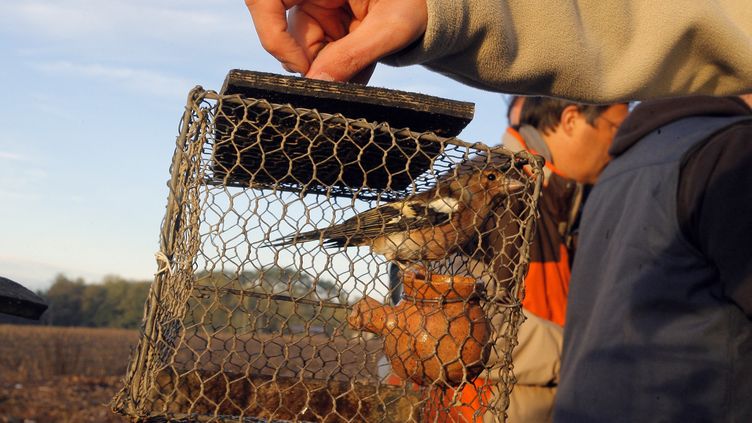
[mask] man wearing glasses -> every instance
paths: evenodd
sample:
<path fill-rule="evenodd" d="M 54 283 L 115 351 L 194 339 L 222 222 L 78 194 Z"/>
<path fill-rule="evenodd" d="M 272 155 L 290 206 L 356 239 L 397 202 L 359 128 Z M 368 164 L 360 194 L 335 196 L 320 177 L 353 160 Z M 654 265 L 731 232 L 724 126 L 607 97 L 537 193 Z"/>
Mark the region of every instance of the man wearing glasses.
<path fill-rule="evenodd" d="M 587 105 L 559 99 L 540 97 L 525 97 L 518 121 L 510 120 L 510 126 L 503 140 L 504 147 L 514 151 L 527 150 L 546 159 L 543 191 L 539 204 L 540 216 L 530 250 L 530 264 L 526 282 L 526 294 L 523 304 L 527 319 L 520 329 L 518 336 L 519 343 L 513 354 L 517 384 L 510 396 L 509 421 L 522 422 L 546 422 L 552 419 L 553 404 L 559 378 L 558 373 L 570 275 L 570 264 L 574 253 L 573 230 L 582 205 L 584 186 L 594 184 L 610 159 L 608 152 L 615 134 L 628 113 L 628 105 L 624 103 L 603 106 Z"/>
<path fill-rule="evenodd" d="M 572 230 L 582 202 L 583 186 L 594 184 L 610 159 L 609 148 L 619 126 L 629 113 L 627 103 L 600 106 L 583 104 L 547 97 L 527 97 L 522 108 L 519 127 L 509 129 L 503 139 L 504 146 L 514 151 L 527 150 L 546 159 L 543 194 L 540 203 L 541 214 L 531 249 L 531 262 L 526 282 L 526 297 L 523 304 L 528 311 L 562 326 L 565 317 L 571 258 L 573 251 Z"/>

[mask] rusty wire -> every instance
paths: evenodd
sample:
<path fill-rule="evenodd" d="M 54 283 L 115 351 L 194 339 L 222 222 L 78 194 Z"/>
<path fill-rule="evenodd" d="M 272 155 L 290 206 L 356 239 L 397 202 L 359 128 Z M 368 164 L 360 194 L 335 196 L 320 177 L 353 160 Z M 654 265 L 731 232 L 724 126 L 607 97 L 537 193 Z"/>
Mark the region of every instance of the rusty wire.
<path fill-rule="evenodd" d="M 124 387 L 112 403 L 117 412 L 144 421 L 189 421 L 462 422 L 469 418 L 503 422 L 513 381 L 511 354 L 522 317 L 520 303 L 528 260 L 528 247 L 541 181 L 541 164 L 532 156 L 489 147 L 388 126 L 234 95 L 226 96 L 197 87 L 191 92 L 181 124 L 170 173 L 168 205 L 161 232 L 158 271 L 146 305 L 142 338 L 130 364 Z M 393 314 L 398 319 L 412 319 L 419 329 L 434 324 L 438 315 L 443 329 L 421 332 L 436 349 L 416 359 L 409 355 L 419 351 L 405 325 L 373 334 L 363 329 L 381 309 L 363 299 L 368 296 L 386 302 L 393 290 L 409 289 L 404 271 L 399 279 L 389 279 L 389 260 L 365 247 L 326 248 L 326 237 L 290 245 L 274 245 L 274 240 L 337 224 L 366 210 L 422 193 L 461 177 L 470 170 L 503 169 L 503 177 L 523 183 L 524 189 L 497 195 L 483 219 L 472 217 L 472 242 L 448 247 L 445 256 L 414 260 L 429 281 L 449 277 L 449 292 L 403 292 L 403 303 L 413 307 Z M 475 281 L 475 291 L 462 297 L 456 281 L 463 277 Z M 481 347 L 481 359 L 467 363 L 463 350 Z M 398 356 L 388 357 L 389 343 L 409 345 Z M 463 403 L 463 391 L 477 390 L 476 404 Z M 464 338 L 458 340 L 455 329 L 461 323 L 471 328 Z M 466 226 L 451 223 L 451 231 L 469 230 Z M 437 377 L 426 376 L 433 367 L 440 369 Z M 430 282 L 428 291 L 441 284 Z"/>

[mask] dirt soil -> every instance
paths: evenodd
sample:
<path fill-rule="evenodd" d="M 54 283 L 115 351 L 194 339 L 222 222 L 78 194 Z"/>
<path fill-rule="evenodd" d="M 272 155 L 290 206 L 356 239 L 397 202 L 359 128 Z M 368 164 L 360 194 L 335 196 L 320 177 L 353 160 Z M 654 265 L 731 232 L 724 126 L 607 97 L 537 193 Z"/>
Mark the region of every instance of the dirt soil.
<path fill-rule="evenodd" d="M 0 423 L 125 423 L 129 420 L 110 411 L 109 402 L 122 385 L 122 378 L 117 376 L 68 376 L 54 377 L 42 382 L 12 383 L 0 380 Z"/>

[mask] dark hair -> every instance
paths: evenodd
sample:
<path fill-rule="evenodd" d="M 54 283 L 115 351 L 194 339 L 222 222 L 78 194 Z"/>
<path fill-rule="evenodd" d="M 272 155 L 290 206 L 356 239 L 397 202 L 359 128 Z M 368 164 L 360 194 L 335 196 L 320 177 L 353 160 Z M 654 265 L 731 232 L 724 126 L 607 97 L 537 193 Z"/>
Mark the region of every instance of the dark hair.
<path fill-rule="evenodd" d="M 577 107 L 579 111 L 591 126 L 595 126 L 595 120 L 612 105 L 594 105 L 575 102 L 549 97 L 527 97 L 522 108 L 520 118 L 520 125 L 531 125 L 546 134 L 550 131 L 552 131 L 559 125 L 562 113 L 565 108 L 573 105 Z"/>

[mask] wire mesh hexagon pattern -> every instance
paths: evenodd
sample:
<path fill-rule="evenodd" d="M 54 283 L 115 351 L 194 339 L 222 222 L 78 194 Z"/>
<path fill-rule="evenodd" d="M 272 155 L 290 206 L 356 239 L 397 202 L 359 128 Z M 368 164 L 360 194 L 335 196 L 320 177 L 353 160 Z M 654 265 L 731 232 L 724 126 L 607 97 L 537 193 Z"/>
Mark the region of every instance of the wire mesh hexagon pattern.
<path fill-rule="evenodd" d="M 115 411 L 141 421 L 456 422 L 504 420 L 513 378 L 511 354 L 522 317 L 520 304 L 528 258 L 528 248 L 541 182 L 541 163 L 534 156 L 407 129 L 394 129 L 384 122 L 370 122 L 235 94 L 220 94 L 197 87 L 190 93 L 170 171 L 168 206 L 162 225 L 157 273 L 147 301 L 142 336 L 130 364 L 124 387 L 112 402 Z"/>

